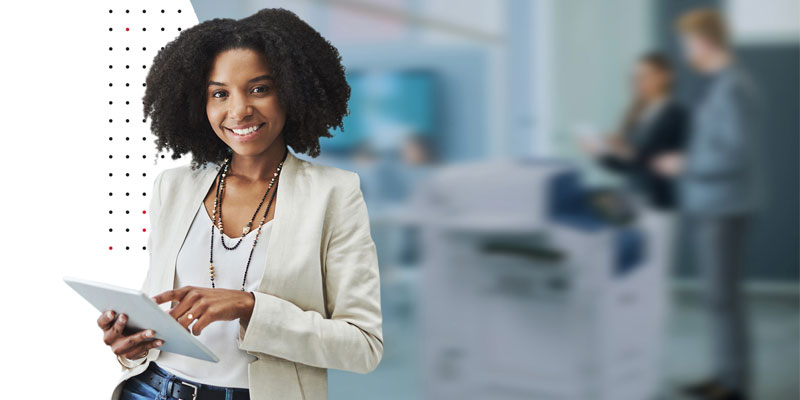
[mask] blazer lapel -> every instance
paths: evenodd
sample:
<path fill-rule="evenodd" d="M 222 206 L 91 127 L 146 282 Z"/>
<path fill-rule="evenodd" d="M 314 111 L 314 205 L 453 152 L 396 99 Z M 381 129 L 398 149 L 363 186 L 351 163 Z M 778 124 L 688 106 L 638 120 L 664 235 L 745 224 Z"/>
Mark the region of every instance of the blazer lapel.
<path fill-rule="evenodd" d="M 159 221 L 165 242 L 165 264 L 161 269 L 159 293 L 173 288 L 178 254 L 187 236 L 193 220 L 216 176 L 218 168 L 209 167 L 189 176 L 186 182 L 177 182 L 180 187 L 188 183 L 188 187 L 182 187 L 175 193 L 174 202 L 170 208 L 170 212 L 165 214 Z M 290 151 L 283 166 L 277 185 L 278 194 L 276 198 L 274 215 L 265 264 L 265 271 L 258 286 L 258 291 L 269 292 L 269 285 L 272 281 L 265 278 L 268 270 L 279 266 L 285 246 L 282 240 L 285 222 L 293 220 L 294 205 L 295 178 L 299 161 Z M 161 307 L 170 308 L 169 303 L 164 303 Z"/>
<path fill-rule="evenodd" d="M 296 200 L 295 198 L 296 182 L 299 160 L 289 151 L 280 174 L 277 185 L 278 192 L 276 196 L 274 216 L 272 224 L 272 229 L 269 240 L 265 260 L 264 272 L 258 286 L 258 291 L 268 293 L 274 293 L 270 286 L 274 281 L 267 278 L 269 271 L 282 265 L 283 254 L 287 242 L 293 235 L 286 235 L 287 231 L 291 226 L 291 221 L 295 220 L 294 216 Z"/>
<path fill-rule="evenodd" d="M 172 289 L 174 285 L 174 281 L 177 257 L 180 250 L 188 234 L 189 229 L 199 207 L 202 203 L 218 172 L 218 168 L 209 167 L 190 174 L 185 182 L 176 182 L 178 189 L 173 198 L 174 203 L 170 205 L 171 213 L 165 214 L 166 218 L 161 218 L 159 222 L 163 226 L 158 228 L 164 232 L 165 249 L 165 258 L 160 281 L 160 292 Z"/>

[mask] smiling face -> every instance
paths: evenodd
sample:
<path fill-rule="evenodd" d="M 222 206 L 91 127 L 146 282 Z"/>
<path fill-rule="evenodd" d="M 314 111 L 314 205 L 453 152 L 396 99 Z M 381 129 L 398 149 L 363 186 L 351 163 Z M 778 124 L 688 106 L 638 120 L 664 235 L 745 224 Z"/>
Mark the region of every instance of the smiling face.
<path fill-rule="evenodd" d="M 286 113 L 279 101 L 273 79 L 264 55 L 254 50 L 237 48 L 224 51 L 216 56 L 208 78 L 206 113 L 211 126 L 217 136 L 231 148 L 233 152 L 241 156 L 259 156 L 274 146 L 285 147 L 281 133 L 285 123 Z"/>

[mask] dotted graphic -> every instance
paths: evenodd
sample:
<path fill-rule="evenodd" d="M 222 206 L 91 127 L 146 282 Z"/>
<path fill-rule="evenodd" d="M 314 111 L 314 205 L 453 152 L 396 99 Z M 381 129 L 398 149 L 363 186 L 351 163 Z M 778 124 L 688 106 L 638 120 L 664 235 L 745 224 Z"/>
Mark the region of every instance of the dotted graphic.
<path fill-rule="evenodd" d="M 142 100 L 146 86 L 145 80 L 153 59 L 164 46 L 178 36 L 183 29 L 197 24 L 197 20 L 188 1 L 169 2 L 174 6 L 167 8 L 164 2 L 143 1 L 127 3 L 128 7 L 119 7 L 120 3 L 114 3 L 112 7 L 106 6 L 102 11 L 108 27 L 98 36 L 105 36 L 105 42 L 102 46 L 104 64 L 98 74 L 98 83 L 107 85 L 105 98 L 98 99 L 105 107 L 107 115 L 100 117 L 107 121 L 106 127 L 100 136 L 106 150 L 105 167 L 103 173 L 107 180 L 104 213 L 106 220 L 107 240 L 102 245 L 109 254 L 116 253 L 124 255 L 138 249 L 145 251 L 150 230 L 149 209 L 154 179 L 159 171 L 189 163 L 187 156 L 173 161 L 169 153 L 156 154 L 154 138 L 150 131 L 150 121 L 144 118 Z"/>

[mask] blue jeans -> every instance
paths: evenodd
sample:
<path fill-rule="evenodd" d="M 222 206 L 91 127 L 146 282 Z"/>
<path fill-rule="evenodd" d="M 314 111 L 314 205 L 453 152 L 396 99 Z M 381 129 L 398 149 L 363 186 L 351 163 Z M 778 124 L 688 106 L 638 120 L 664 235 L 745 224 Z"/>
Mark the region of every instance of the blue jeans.
<path fill-rule="evenodd" d="M 119 400 L 177 400 L 176 398 L 169 396 L 174 385 L 180 385 L 180 380 L 200 387 L 215 389 L 223 389 L 226 393 L 226 399 L 232 399 L 234 391 L 241 391 L 246 389 L 236 388 L 227 388 L 200 383 L 177 376 L 159 367 L 155 362 L 151 362 L 147 369 L 158 371 L 162 375 L 168 377 L 162 384 L 160 388 L 153 387 L 141 380 L 138 375 L 128 378 L 125 383 Z"/>

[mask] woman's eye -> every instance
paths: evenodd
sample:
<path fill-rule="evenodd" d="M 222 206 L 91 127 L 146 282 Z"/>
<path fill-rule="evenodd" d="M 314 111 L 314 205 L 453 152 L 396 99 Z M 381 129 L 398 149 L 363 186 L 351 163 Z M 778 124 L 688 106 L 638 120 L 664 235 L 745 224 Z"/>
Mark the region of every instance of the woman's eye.
<path fill-rule="evenodd" d="M 219 98 L 223 97 L 225 94 L 225 92 L 223 91 L 212 92 L 212 97 Z"/>
<path fill-rule="evenodd" d="M 253 91 L 259 93 L 264 93 L 268 91 L 269 89 L 268 87 L 262 86 L 258 86 L 254 88 Z"/>

